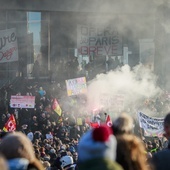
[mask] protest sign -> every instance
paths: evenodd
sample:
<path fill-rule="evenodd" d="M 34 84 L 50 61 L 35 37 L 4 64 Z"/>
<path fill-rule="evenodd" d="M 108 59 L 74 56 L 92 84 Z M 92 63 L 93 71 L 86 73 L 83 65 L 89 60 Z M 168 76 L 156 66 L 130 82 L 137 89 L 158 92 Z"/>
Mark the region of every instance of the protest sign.
<path fill-rule="evenodd" d="M 138 113 L 139 124 L 140 128 L 142 128 L 144 131 L 144 136 L 156 136 L 161 137 L 163 135 L 164 129 L 163 125 L 164 119 L 165 118 L 156 118 L 148 116 L 141 112 Z"/>
<path fill-rule="evenodd" d="M 14 28 L 10 29 L 2 30 L 0 32 L 0 63 L 9 62 L 18 61 L 18 46 L 17 42 L 16 29 Z"/>
<path fill-rule="evenodd" d="M 124 96 L 123 94 L 115 94 L 113 95 L 103 94 L 101 95 L 100 96 L 100 105 L 106 108 L 112 108 L 112 109 L 114 108 L 116 110 L 122 110 L 124 107 L 124 99 L 125 101 Z"/>
<path fill-rule="evenodd" d="M 72 79 L 66 80 L 66 83 L 68 97 L 69 96 L 83 94 L 85 94 L 87 91 L 86 79 L 85 77 L 81 77 L 79 78 Z"/>
<path fill-rule="evenodd" d="M 35 106 L 35 96 L 11 96 L 10 103 L 10 107 L 13 108 L 34 108 Z"/>
<path fill-rule="evenodd" d="M 83 123 L 82 118 L 77 118 L 77 125 L 83 125 Z"/>

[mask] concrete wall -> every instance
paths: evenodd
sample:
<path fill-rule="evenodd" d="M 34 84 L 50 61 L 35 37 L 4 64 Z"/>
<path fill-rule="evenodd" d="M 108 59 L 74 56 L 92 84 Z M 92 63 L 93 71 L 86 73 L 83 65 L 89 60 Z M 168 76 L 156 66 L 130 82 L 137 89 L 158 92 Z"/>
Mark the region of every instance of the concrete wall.
<path fill-rule="evenodd" d="M 20 10 L 41 11 L 70 11 L 79 12 L 91 12 L 112 13 L 154 13 L 155 9 L 158 4 L 157 1 L 153 0 L 142 0 L 144 1 L 138 0 L 133 0 L 135 1 L 129 0 L 23 0 L 0 0 L 0 9 L 11 9 Z"/>

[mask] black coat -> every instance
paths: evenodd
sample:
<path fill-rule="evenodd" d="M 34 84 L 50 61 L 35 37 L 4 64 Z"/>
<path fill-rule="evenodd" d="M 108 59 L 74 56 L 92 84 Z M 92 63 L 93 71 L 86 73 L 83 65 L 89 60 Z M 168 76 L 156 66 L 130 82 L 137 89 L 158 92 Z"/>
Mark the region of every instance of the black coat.
<path fill-rule="evenodd" d="M 154 154 L 152 160 L 153 164 L 155 168 L 155 170 L 170 170 L 170 149 L 166 149 L 161 151 L 160 151 Z"/>

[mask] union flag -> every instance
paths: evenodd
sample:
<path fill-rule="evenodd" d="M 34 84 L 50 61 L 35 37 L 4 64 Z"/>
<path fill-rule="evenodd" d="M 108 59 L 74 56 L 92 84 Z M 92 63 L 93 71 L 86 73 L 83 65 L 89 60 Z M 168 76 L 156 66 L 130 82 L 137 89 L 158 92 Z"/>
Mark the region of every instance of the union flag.
<path fill-rule="evenodd" d="M 112 122 L 110 116 L 111 115 L 107 115 L 106 121 L 106 125 L 109 127 L 113 126 L 112 125 Z"/>
<path fill-rule="evenodd" d="M 15 118 L 13 114 L 12 113 L 8 120 L 5 124 L 4 129 L 3 127 L 3 131 L 8 132 L 17 130 L 16 129 L 16 122 Z"/>
<path fill-rule="evenodd" d="M 93 128 L 98 128 L 100 125 L 99 126 L 98 122 L 90 122 L 90 126 Z"/>

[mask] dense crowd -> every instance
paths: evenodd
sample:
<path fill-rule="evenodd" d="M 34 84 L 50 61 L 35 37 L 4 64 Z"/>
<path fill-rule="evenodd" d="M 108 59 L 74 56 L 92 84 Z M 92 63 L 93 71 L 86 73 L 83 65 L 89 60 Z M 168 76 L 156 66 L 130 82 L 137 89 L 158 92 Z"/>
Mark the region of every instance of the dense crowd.
<path fill-rule="evenodd" d="M 33 144 L 36 157 L 41 161 L 44 167 L 48 167 L 52 169 L 61 169 L 60 158 L 64 156 L 69 156 L 71 162 L 76 164 L 78 156 L 77 150 L 77 146 L 80 138 L 90 127 L 86 122 L 86 116 L 80 118 L 82 119 L 82 125 L 77 125 L 77 120 L 75 115 L 65 111 L 62 108 L 62 115 L 60 116 L 52 109 L 53 101 L 56 96 L 60 100 L 60 93 L 63 89 L 58 85 L 55 91 L 55 95 L 53 89 L 54 85 L 52 85 L 50 90 L 42 88 L 42 83 L 35 83 L 34 81 L 29 84 L 22 82 L 22 86 L 18 89 L 12 86 L 5 87 L 1 89 L 1 107 L 0 105 L 1 113 L 0 125 L 1 133 L 1 137 L 7 134 L 2 130 L 5 124 L 9 118 L 11 114 L 14 114 L 17 124 L 17 131 L 19 131 L 26 135 Z M 18 108 L 16 109 L 10 107 L 10 95 L 26 95 L 35 96 L 35 108 L 31 109 Z"/>
<path fill-rule="evenodd" d="M 113 169 L 117 170 L 121 169 L 128 170 L 138 170 L 157 169 L 161 170 L 159 163 L 161 160 L 157 154 L 162 150 L 170 150 L 164 149 L 169 147 L 168 143 L 169 133 L 165 134 L 167 139 L 163 137 L 161 138 L 156 137 L 152 138 L 137 137 L 134 133 L 134 119 L 127 114 L 123 114 L 113 121 L 112 129 L 104 124 L 94 129 L 90 127 L 89 121 L 90 117 L 89 115 L 71 112 L 71 110 L 62 110 L 62 116 L 58 115 L 52 108 L 54 98 L 60 99 L 63 95 L 63 91 L 65 91 L 65 87 L 59 84 L 54 88 L 53 83 L 50 87 L 46 88 L 45 83 L 37 83 L 19 82 L 22 84 L 16 88 L 12 85 L 1 88 L 1 103 L 0 108 L 1 116 L 0 123 L 1 135 L 0 154 L 1 152 L 0 162 L 2 169 L 22 170 L 25 169 L 51 169 L 71 170 L 75 169 L 82 170 L 109 170 Z M 18 109 L 10 108 L 9 104 L 11 95 L 28 95 L 35 96 L 35 108 L 31 109 L 26 109 L 22 108 Z M 7 133 L 2 130 L 11 113 L 15 116 L 17 124 L 17 128 L 16 132 L 9 132 Z M 156 108 L 159 109 L 158 104 L 160 100 L 147 100 L 142 104 L 146 107 Z M 165 99 L 162 105 L 166 105 L 168 110 L 169 97 L 164 97 Z M 81 117 L 83 123 L 79 124 L 77 123 L 77 117 Z M 169 117 L 166 126 L 170 126 Z M 105 122 L 104 118 L 106 113 L 103 113 L 103 123 Z M 74 101 L 71 105 L 75 105 Z"/>

